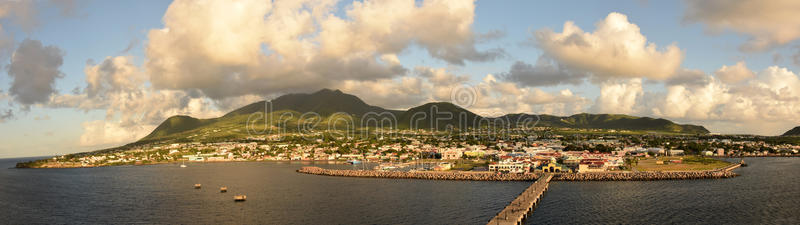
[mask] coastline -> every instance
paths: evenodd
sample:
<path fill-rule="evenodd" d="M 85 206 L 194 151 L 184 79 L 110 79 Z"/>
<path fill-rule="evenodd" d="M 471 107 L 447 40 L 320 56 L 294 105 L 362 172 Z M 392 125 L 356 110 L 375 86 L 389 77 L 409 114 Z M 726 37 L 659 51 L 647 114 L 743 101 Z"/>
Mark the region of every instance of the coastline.
<path fill-rule="evenodd" d="M 116 164 L 94 165 L 84 165 L 70 166 L 62 164 L 57 166 L 42 166 L 42 165 L 34 167 L 20 167 L 20 164 L 29 162 L 18 162 L 16 166 L 10 168 L 19 169 L 60 169 L 83 168 L 112 167 L 115 166 L 143 166 L 165 164 L 180 164 L 182 161 L 171 161 L 165 162 L 151 162 L 138 164 L 134 163 Z M 347 162 L 343 160 L 259 160 L 235 160 L 231 161 L 195 161 L 189 162 L 189 164 L 220 163 L 226 163 L 249 162 L 289 162 L 312 163 L 319 163 L 326 162 L 329 164 L 344 164 Z"/>

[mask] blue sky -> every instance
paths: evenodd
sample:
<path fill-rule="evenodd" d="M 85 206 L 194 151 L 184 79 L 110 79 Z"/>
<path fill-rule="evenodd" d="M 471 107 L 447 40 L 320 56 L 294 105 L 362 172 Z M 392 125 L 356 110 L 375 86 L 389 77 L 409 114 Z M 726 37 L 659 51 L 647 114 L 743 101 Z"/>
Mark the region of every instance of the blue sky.
<path fill-rule="evenodd" d="M 711 19 L 684 20 L 687 8 L 695 6 L 683 1 L 476 1 L 469 32 L 455 38 L 478 39 L 480 35 L 499 32 L 502 36 L 484 41 L 465 41 L 457 46 L 473 48 L 480 52 L 499 48 L 505 53 L 492 60 L 471 60 L 466 55 L 464 65 L 458 65 L 428 53 L 428 49 L 441 47 L 419 43 L 427 30 L 412 30 L 423 36 L 414 36 L 396 52 L 371 52 L 379 56 L 383 54 L 396 55 L 400 65 L 409 72 L 378 78 L 368 74 L 341 78 L 343 83 L 318 80 L 300 92 L 326 87 L 342 89 L 362 97 L 369 103 L 391 108 L 402 108 L 431 100 L 442 100 L 434 91 L 453 87 L 435 82 L 414 72 L 416 68 L 444 69 L 442 76 L 452 77 L 465 76 L 468 84 L 485 87 L 492 96 L 486 98 L 495 102 L 524 102 L 531 97 L 527 95 L 541 91 L 556 100 L 508 106 L 476 105 L 475 110 L 498 110 L 509 113 L 518 112 L 568 114 L 580 112 L 607 113 L 624 113 L 642 116 L 663 117 L 680 122 L 701 124 L 718 133 L 750 133 L 773 135 L 800 124 L 798 120 L 785 116 L 798 113 L 795 100 L 776 100 L 767 106 L 755 104 L 763 98 L 748 99 L 746 94 L 732 91 L 771 84 L 774 70 L 766 71 L 770 67 L 785 69 L 795 77 L 800 66 L 791 60 L 800 45 L 796 38 L 758 51 L 742 51 L 739 47 L 760 34 L 736 25 L 720 25 Z M 269 75 L 256 81 L 269 83 L 263 88 L 218 96 L 205 95 L 214 91 L 206 86 L 171 88 L 169 84 L 150 82 L 155 77 L 174 77 L 188 79 L 195 75 L 159 74 L 145 61 L 180 56 L 148 53 L 147 48 L 156 49 L 161 41 L 180 40 L 187 37 L 167 37 L 163 40 L 150 40 L 149 32 L 167 27 L 176 30 L 192 21 L 198 21 L 196 26 L 204 26 L 203 21 L 216 21 L 203 16 L 217 15 L 222 23 L 235 16 L 234 12 L 218 14 L 197 13 L 196 18 L 181 18 L 182 23 L 167 24 L 163 19 L 171 4 L 175 9 L 175 18 L 188 15 L 176 13 L 193 3 L 175 4 L 170 1 L 77 1 L 66 16 L 62 11 L 63 7 L 43 1 L 23 3 L 32 5 L 33 12 L 26 12 L 38 21 L 37 27 L 18 23 L 17 15 L 0 15 L 1 31 L 13 37 L 13 46 L 7 51 L 14 51 L 27 39 L 40 41 L 44 46 L 55 46 L 63 52 L 63 64 L 57 69 L 64 75 L 52 82 L 57 92 L 50 95 L 54 100 L 60 97 L 79 97 L 88 85 L 86 69 L 105 61 L 107 57 L 129 56 L 126 66 L 138 68 L 146 79 L 138 88 L 150 93 L 180 92 L 181 102 L 195 101 L 204 106 L 199 108 L 181 103 L 154 116 L 141 116 L 149 111 L 130 112 L 130 120 L 147 126 L 134 129 L 125 127 L 123 108 L 116 108 L 110 97 L 98 100 L 86 97 L 78 102 L 95 102 L 99 107 L 78 107 L 77 103 L 56 105 L 53 101 L 30 104 L 19 103 L 9 91 L 14 79 L 8 72 L 13 60 L 9 57 L 3 59 L 0 75 L 0 97 L 0 111 L 12 110 L 14 116 L 0 122 L 1 141 L 0 158 L 70 153 L 120 145 L 142 136 L 170 113 L 188 114 L 199 117 L 215 116 L 254 99 L 273 97 L 293 90 L 280 86 L 284 82 Z M 710 82 L 701 87 L 685 86 L 687 99 L 699 99 L 694 104 L 712 104 L 719 110 L 746 107 L 754 108 L 750 114 L 732 115 L 712 110 L 705 113 L 700 106 L 687 106 L 688 110 L 681 113 L 656 112 L 650 102 L 669 101 L 670 93 L 679 93 L 664 80 L 650 79 L 646 73 L 637 79 L 644 80 L 629 111 L 601 110 L 601 90 L 612 90 L 614 85 L 628 82 L 613 74 L 601 76 L 596 72 L 560 58 L 555 50 L 542 48 L 532 33 L 547 28 L 561 34 L 565 21 L 572 21 L 586 33 L 591 33 L 612 11 L 624 15 L 628 22 L 637 26 L 641 35 L 663 52 L 666 46 L 673 44 L 684 52 L 679 69 L 698 69 L 711 79 L 717 79 L 716 70 L 742 62 L 757 76 L 736 84 Z M 518 61 L 533 65 L 542 54 L 554 58 L 555 63 L 589 74 L 586 80 L 576 85 L 570 84 L 530 86 L 496 77 L 509 71 L 512 64 Z M 422 92 L 387 91 L 384 95 L 362 96 L 362 91 L 404 87 L 403 78 L 418 81 Z M 353 8 L 353 2 L 343 1 L 333 5 L 332 15 L 356 22 L 346 13 Z M 83 140 L 96 134 L 87 130 L 88 122 L 105 125 L 104 135 L 114 137 Z M 270 50 L 259 54 L 268 55 L 281 54 L 276 42 L 265 41 L 262 45 Z M 506 96 L 501 88 L 506 83 L 513 86 L 522 96 Z M 229 60 L 215 61 L 221 64 L 211 69 L 230 70 Z M 113 136 L 111 131 L 134 130 L 138 132 Z M 494 83 L 485 81 L 489 73 L 499 79 Z M 391 95 L 407 96 L 408 100 L 392 100 Z M 710 32 L 708 27 L 721 26 L 720 32 Z M 757 102 L 746 106 L 737 106 L 735 102 Z M 712 7 L 697 6 L 699 10 L 716 10 Z M 727 16 L 736 12 L 709 12 Z M 13 12 L 15 5 L 0 5 Z M 790 90 L 788 98 L 800 97 Z M 751 129 L 753 124 L 771 124 Z M 568 90 L 574 95 L 563 95 L 563 90 Z M 416 7 L 422 7 L 424 1 L 418 1 Z M 745 19 L 759 20 L 756 15 Z M 317 23 L 316 29 L 327 29 Z M 307 36 L 315 36 L 320 34 L 316 31 Z M 442 21 L 443 28 L 451 25 Z"/>

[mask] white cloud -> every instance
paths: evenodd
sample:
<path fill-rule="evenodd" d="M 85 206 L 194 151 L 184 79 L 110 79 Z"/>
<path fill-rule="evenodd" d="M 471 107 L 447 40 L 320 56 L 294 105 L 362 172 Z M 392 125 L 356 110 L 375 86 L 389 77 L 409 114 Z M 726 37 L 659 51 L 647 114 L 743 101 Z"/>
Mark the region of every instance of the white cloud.
<path fill-rule="evenodd" d="M 583 112 L 590 101 L 583 97 L 575 95 L 568 89 L 552 92 L 547 92 L 537 88 L 527 87 L 521 87 L 515 83 L 500 81 L 493 75 L 489 74 L 479 83 L 473 86 L 477 95 L 473 104 L 468 106 L 467 108 L 479 114 L 487 116 L 499 116 L 511 113 L 568 115 L 576 113 Z M 459 99 L 454 99 L 450 101 L 458 102 Z M 456 91 L 459 89 L 453 89 L 450 91 Z"/>
<path fill-rule="evenodd" d="M 94 121 L 83 122 L 82 125 L 84 132 L 80 137 L 79 142 L 79 146 L 99 146 L 112 145 L 131 142 L 136 140 L 146 135 L 153 130 L 157 126 L 151 125 L 136 125 L 132 126 L 128 125 L 122 125 L 118 122 L 103 120 L 96 120 Z"/>
<path fill-rule="evenodd" d="M 407 70 L 400 63 L 396 55 L 413 45 L 422 47 L 433 57 L 455 64 L 462 64 L 466 61 L 484 61 L 494 59 L 498 54 L 474 49 L 475 37 L 471 27 L 474 15 L 474 4 L 472 0 L 454 1 L 426 1 L 396 0 L 355 2 L 347 9 L 344 17 L 334 16 L 335 1 L 286 1 L 273 3 L 266 1 L 241 1 L 234 4 L 211 1 L 176 1 L 171 4 L 164 18 L 165 28 L 150 31 L 148 37 L 145 68 L 154 87 L 161 89 L 197 90 L 214 99 L 250 94 L 267 95 L 278 93 L 310 91 L 340 85 L 344 82 L 371 81 L 392 79 L 405 74 Z"/>
<path fill-rule="evenodd" d="M 138 66 L 134 65 L 130 56 L 108 57 L 98 64 L 88 63 L 85 68 L 87 87 L 78 93 L 57 95 L 50 97 L 48 107 L 67 107 L 85 110 L 105 110 L 106 118 L 102 120 L 91 121 L 83 123 L 84 133 L 81 137 L 79 144 L 83 146 L 105 146 L 115 144 L 122 144 L 134 141 L 145 136 L 168 117 L 176 115 L 189 115 L 195 117 L 206 118 L 219 116 L 223 114 L 213 106 L 214 101 L 203 96 L 180 90 L 156 90 L 149 86 L 144 79 L 143 71 Z"/>
<path fill-rule="evenodd" d="M 683 84 L 669 85 L 665 92 L 654 92 L 648 93 L 637 103 L 642 110 L 638 113 L 695 123 L 710 124 L 711 128 L 719 131 L 739 133 L 752 133 L 770 135 L 776 135 L 800 124 L 800 120 L 796 115 L 800 115 L 800 78 L 794 73 L 785 68 L 773 66 L 760 71 L 753 79 L 736 83 L 723 82 L 705 74 L 708 81 L 705 85 L 687 85 Z"/>
<path fill-rule="evenodd" d="M 672 76 L 683 60 L 683 51 L 673 44 L 661 50 L 653 43 L 648 43 L 646 37 L 641 34 L 638 26 L 629 22 L 627 16 L 619 13 L 610 13 L 605 19 L 596 23 L 596 28 L 594 32 L 585 32 L 571 21 L 565 22 L 562 33 L 556 33 L 549 29 L 544 29 L 534 32 L 534 41 L 544 51 L 547 56 L 556 60 L 561 64 L 568 67 L 593 73 L 600 80 L 615 78 L 628 78 L 645 77 L 658 80 L 666 79 Z"/>
<path fill-rule="evenodd" d="M 744 61 L 741 61 L 736 63 L 736 64 L 732 66 L 728 66 L 724 65 L 714 73 L 718 78 L 724 82 L 729 83 L 737 83 L 755 77 L 755 73 L 748 69 Z"/>
<path fill-rule="evenodd" d="M 378 106 L 389 109 L 407 109 L 418 105 L 430 99 L 429 93 L 424 90 L 430 90 L 431 84 L 417 77 L 401 77 L 401 78 L 372 81 L 346 81 L 335 87 L 346 93 L 352 94 L 362 99 L 365 103 Z"/>
<path fill-rule="evenodd" d="M 744 51 L 760 51 L 788 43 L 800 37 L 800 20 L 797 19 L 797 15 L 800 10 L 800 1 L 790 0 L 772 0 L 768 1 L 750 0 L 688 0 L 684 20 L 690 22 L 703 22 L 711 32 L 718 33 L 725 29 L 730 29 L 737 32 L 751 35 L 751 39 L 739 47 Z"/>
<path fill-rule="evenodd" d="M 632 78 L 634 79 L 622 80 L 618 80 L 606 81 L 600 84 L 600 94 L 597 98 L 591 110 L 600 113 L 625 114 L 633 114 L 637 112 L 636 106 L 637 100 L 643 95 L 642 82 L 642 78 Z"/>
<path fill-rule="evenodd" d="M 450 73 L 444 68 L 433 68 L 420 66 L 415 68 L 415 72 L 420 76 L 427 78 L 427 80 L 437 85 L 455 85 L 463 83 L 469 81 L 469 77 L 465 75 L 460 76 Z"/>

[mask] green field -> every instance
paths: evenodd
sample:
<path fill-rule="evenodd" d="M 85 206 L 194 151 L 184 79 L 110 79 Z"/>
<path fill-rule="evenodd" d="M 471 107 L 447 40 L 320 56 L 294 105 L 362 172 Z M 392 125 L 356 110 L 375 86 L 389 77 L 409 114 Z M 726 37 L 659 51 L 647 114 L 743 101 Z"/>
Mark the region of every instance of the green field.
<path fill-rule="evenodd" d="M 655 158 L 644 159 L 640 159 L 634 167 L 636 171 L 697 171 L 718 169 L 728 165 L 731 163 L 724 161 L 715 159 L 696 156 L 684 156 L 682 157 L 660 157 L 656 160 Z M 669 163 L 670 160 L 682 160 L 682 163 Z M 663 161 L 666 163 L 662 165 L 657 164 L 656 161 Z"/>

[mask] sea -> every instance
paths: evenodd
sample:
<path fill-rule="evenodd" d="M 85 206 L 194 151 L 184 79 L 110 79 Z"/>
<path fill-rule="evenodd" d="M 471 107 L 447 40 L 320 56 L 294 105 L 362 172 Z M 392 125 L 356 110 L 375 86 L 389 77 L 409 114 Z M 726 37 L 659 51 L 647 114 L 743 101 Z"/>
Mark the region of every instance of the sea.
<path fill-rule="evenodd" d="M 333 177 L 300 174 L 294 171 L 304 166 L 316 166 L 341 169 L 357 169 L 364 166 L 305 162 L 256 162 L 188 163 L 182 168 L 177 164 L 61 169 L 13 169 L 14 163 L 32 158 L 0 159 L 0 224 L 485 224 L 528 186 L 530 182 L 448 181 Z M 745 158 L 750 166 L 734 170 L 742 176 L 728 179 L 624 182 L 552 182 L 539 205 L 527 220 L 525 224 L 800 224 L 800 158 Z M 233 195 L 244 194 L 248 199 L 243 202 L 234 202 Z M 219 187 L 228 187 L 228 193 L 220 193 Z M 202 188 L 196 190 L 193 184 L 202 184 Z"/>

